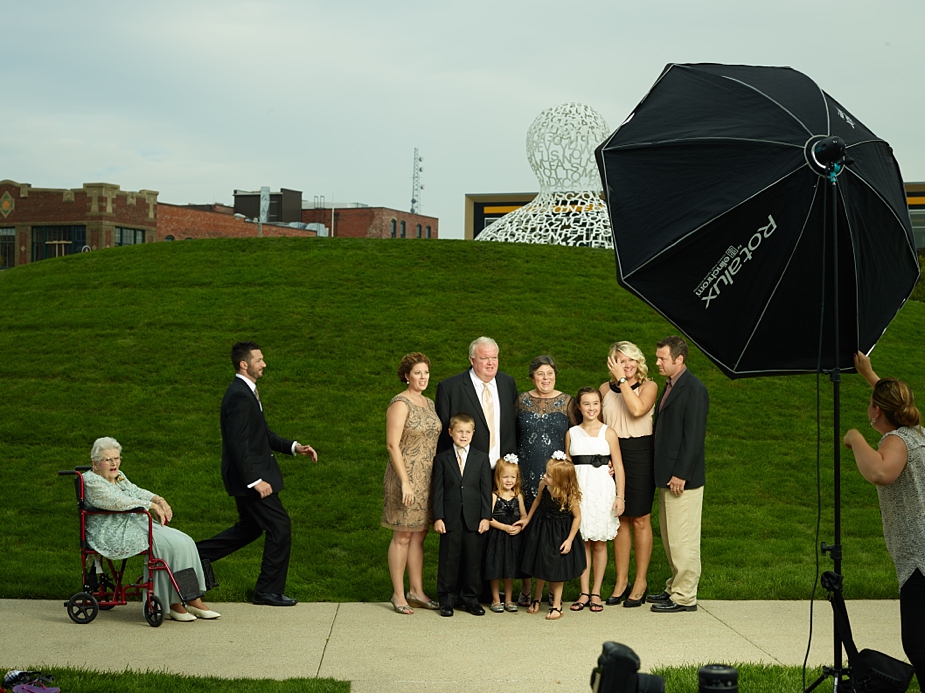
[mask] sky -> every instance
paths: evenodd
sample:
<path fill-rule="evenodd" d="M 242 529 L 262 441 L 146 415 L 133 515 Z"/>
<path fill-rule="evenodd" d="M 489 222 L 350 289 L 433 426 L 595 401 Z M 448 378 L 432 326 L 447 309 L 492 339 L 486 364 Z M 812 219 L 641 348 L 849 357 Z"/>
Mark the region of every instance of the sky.
<path fill-rule="evenodd" d="M 410 210 L 414 148 L 423 156 L 421 212 L 438 218 L 441 238 L 463 237 L 465 193 L 538 192 L 538 183 L 525 157 L 525 137 L 530 124 L 544 109 L 567 102 L 585 103 L 601 113 L 612 131 L 630 114 L 668 63 L 709 62 L 790 66 L 808 75 L 893 148 L 905 181 L 925 181 L 925 92 L 920 81 L 924 0 L 693 0 L 553 2 L 549 0 L 471 0 L 465 3 L 406 0 L 156 1 L 0 0 L 0 178 L 50 188 L 78 188 L 87 182 L 110 182 L 126 190 L 157 190 L 161 203 L 233 203 L 234 189 L 301 189 L 304 197 Z"/>

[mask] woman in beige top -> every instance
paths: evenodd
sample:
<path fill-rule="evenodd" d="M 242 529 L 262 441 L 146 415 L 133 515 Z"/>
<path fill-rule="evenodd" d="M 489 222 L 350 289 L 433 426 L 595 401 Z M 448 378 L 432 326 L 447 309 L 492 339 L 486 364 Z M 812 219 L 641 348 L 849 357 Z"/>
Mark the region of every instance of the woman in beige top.
<path fill-rule="evenodd" d="M 652 415 L 657 396 L 657 385 L 647 377 L 648 370 L 643 353 L 634 343 L 620 340 L 611 346 L 607 362 L 612 379 L 599 386 L 603 404 L 603 420 L 618 435 L 625 474 L 625 509 L 620 518 L 620 529 L 614 541 L 616 580 L 613 595 L 605 601 L 608 606 L 623 603 L 623 607 L 638 607 L 644 603 L 647 595 L 647 574 L 653 543 L 653 537 L 650 518 L 655 489 Z M 629 563 L 633 539 L 635 540 L 637 573 L 633 585 L 629 583 Z"/>

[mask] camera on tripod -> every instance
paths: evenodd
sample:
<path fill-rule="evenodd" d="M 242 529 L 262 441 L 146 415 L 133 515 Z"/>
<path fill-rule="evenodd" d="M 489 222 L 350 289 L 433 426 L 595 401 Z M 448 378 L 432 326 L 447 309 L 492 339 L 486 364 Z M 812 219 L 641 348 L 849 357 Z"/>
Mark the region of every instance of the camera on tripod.
<path fill-rule="evenodd" d="M 661 676 L 639 673 L 640 660 L 637 654 L 628 646 L 611 641 L 603 643 L 602 652 L 598 659 L 598 665 L 592 670 L 591 681 L 591 688 L 594 693 L 665 693 L 665 679 Z"/>
<path fill-rule="evenodd" d="M 598 665 L 592 670 L 591 687 L 593 693 L 665 693 L 665 679 L 657 675 L 639 673 L 640 661 L 638 656 L 629 646 L 609 641 L 603 644 L 602 653 L 598 659 Z M 714 664 L 701 667 L 698 673 L 699 693 L 718 691 L 725 693 L 738 693 L 738 671 L 732 667 Z"/>

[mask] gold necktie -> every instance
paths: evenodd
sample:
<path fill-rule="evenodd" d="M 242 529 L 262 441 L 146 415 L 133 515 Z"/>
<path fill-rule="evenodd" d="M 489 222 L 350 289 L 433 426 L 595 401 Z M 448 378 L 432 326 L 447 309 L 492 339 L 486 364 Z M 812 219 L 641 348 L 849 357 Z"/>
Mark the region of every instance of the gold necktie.
<path fill-rule="evenodd" d="M 482 404 L 483 412 L 489 428 L 490 436 L 489 452 L 495 448 L 496 435 L 495 431 L 494 408 L 491 390 L 487 383 L 483 383 Z"/>

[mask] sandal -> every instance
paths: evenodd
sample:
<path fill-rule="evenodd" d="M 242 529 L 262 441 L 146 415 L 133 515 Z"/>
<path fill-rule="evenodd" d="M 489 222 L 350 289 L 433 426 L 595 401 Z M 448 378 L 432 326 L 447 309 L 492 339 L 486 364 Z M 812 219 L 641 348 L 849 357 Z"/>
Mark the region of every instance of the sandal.
<path fill-rule="evenodd" d="M 523 607 L 529 607 L 531 603 L 531 595 L 521 592 L 517 601 L 517 605 Z"/>
<path fill-rule="evenodd" d="M 504 604 L 501 602 L 493 602 L 490 606 L 490 610 L 495 613 L 504 613 Z"/>
<path fill-rule="evenodd" d="M 528 613 L 533 614 L 538 614 L 540 601 L 538 600 L 532 600 L 528 609 Z"/>
<path fill-rule="evenodd" d="M 603 603 L 591 603 L 589 600 L 589 610 L 593 613 L 599 613 L 603 611 L 604 607 Z M 588 599 L 596 597 L 600 600 L 602 595 L 599 594 L 590 594 Z"/>
<path fill-rule="evenodd" d="M 514 602 L 506 602 L 504 606 L 506 611 L 514 613 L 518 612 L 518 603 Z"/>
<path fill-rule="evenodd" d="M 570 606 L 570 610 L 577 612 L 582 610 L 587 607 L 590 601 L 592 594 L 580 592 L 579 595 L 579 600 L 581 596 L 588 596 L 590 600 L 583 602 L 577 600 Z"/>
<path fill-rule="evenodd" d="M 408 604 L 402 605 L 395 605 L 394 597 L 390 599 L 390 601 L 396 613 L 407 615 L 413 615 L 414 611 L 412 607 Z"/>
<path fill-rule="evenodd" d="M 439 610 L 439 603 L 434 600 L 425 601 L 413 595 L 409 592 L 406 596 L 406 600 L 410 606 L 419 608 L 433 610 Z"/>
<path fill-rule="evenodd" d="M 562 616 L 562 608 L 551 607 L 546 617 L 546 620 L 559 620 Z"/>

